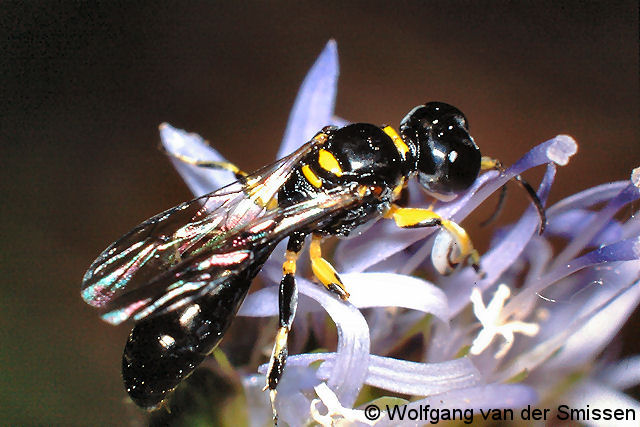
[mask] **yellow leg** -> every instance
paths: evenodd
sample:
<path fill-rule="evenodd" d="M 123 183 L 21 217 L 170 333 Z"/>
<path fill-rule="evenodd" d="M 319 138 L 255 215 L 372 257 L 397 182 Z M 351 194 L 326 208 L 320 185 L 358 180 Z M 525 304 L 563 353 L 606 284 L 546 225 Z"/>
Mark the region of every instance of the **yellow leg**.
<path fill-rule="evenodd" d="M 485 156 L 481 156 L 481 170 L 496 170 L 501 171 L 503 170 L 501 162 L 499 160 L 489 157 Z"/>
<path fill-rule="evenodd" d="M 450 254 L 456 258 L 449 258 L 450 263 L 454 265 L 463 262 L 469 262 L 474 269 L 480 273 L 479 260 L 479 253 L 474 248 L 471 240 L 465 230 L 460 226 L 454 222 L 443 218 L 439 215 L 431 210 L 416 208 L 404 208 L 393 205 L 385 215 L 386 218 L 393 219 L 398 226 L 402 228 L 419 228 L 424 227 L 439 226 L 446 230 L 452 237 L 459 250 Z"/>
<path fill-rule="evenodd" d="M 322 236 L 313 234 L 309 250 L 312 270 L 314 274 L 323 285 L 330 291 L 338 295 L 341 299 L 346 300 L 349 298 L 349 294 L 346 290 L 336 271 L 330 263 L 321 256 L 321 246 Z"/>
<path fill-rule="evenodd" d="M 167 154 L 185 163 L 195 166 L 205 168 L 220 169 L 227 170 L 233 173 L 238 179 L 245 178 L 248 174 L 237 167 L 237 166 L 230 162 L 222 161 L 210 161 L 200 160 L 183 155 L 180 154 L 167 152 Z"/>

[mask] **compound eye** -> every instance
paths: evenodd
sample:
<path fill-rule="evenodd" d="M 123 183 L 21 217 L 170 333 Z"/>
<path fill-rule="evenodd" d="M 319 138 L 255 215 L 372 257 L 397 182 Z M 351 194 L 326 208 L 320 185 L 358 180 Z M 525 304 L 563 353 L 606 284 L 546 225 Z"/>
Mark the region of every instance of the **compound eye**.
<path fill-rule="evenodd" d="M 479 149 L 471 137 L 465 129 L 461 127 L 459 123 L 455 125 L 448 123 L 445 128 L 436 133 L 436 137 L 433 142 L 433 154 L 437 154 L 444 153 L 444 157 L 440 167 L 439 182 L 440 190 L 444 193 L 458 193 L 470 187 L 477 177 L 480 169 L 481 161 L 481 155 Z"/>
<path fill-rule="evenodd" d="M 481 155 L 479 149 L 469 134 L 467 120 L 461 111 L 450 105 L 439 102 L 432 102 L 415 108 L 402 122 L 401 131 L 418 146 L 418 153 L 416 165 L 419 181 L 427 191 L 437 198 L 447 199 L 468 188 L 476 179 L 480 169 Z"/>

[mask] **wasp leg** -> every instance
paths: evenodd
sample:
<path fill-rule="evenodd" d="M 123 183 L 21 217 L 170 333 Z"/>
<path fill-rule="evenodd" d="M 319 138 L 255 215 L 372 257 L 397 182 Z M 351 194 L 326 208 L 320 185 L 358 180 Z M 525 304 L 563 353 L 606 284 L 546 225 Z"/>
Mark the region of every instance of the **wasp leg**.
<path fill-rule="evenodd" d="M 234 173 L 235 177 L 240 181 L 244 181 L 244 180 L 248 174 L 240 169 L 234 164 L 230 162 L 222 161 L 216 161 L 200 160 L 186 156 L 181 154 L 173 153 L 167 151 L 166 154 L 179 160 L 187 164 L 199 167 L 206 168 L 227 170 Z"/>
<path fill-rule="evenodd" d="M 272 407 L 274 423 L 277 425 L 277 412 L 275 408 L 275 401 L 277 394 L 276 388 L 283 373 L 288 353 L 288 348 L 287 344 L 289 332 L 296 313 L 298 298 L 297 286 L 295 281 L 296 263 L 304 242 L 305 235 L 300 233 L 295 233 L 289 239 L 283 265 L 283 276 L 279 288 L 279 326 L 271 356 L 266 377 L 266 385 L 264 390 L 268 389 Z"/>
<path fill-rule="evenodd" d="M 393 204 L 385 216 L 385 218 L 393 219 L 398 227 L 405 228 L 415 228 L 439 226 L 446 230 L 454 240 L 459 250 L 456 257 L 448 260 L 453 264 L 457 264 L 465 261 L 469 262 L 476 272 L 482 276 L 485 276 L 479 265 L 479 255 L 478 251 L 474 249 L 472 242 L 465 230 L 460 226 L 454 222 L 443 218 L 436 213 L 428 209 L 412 208 L 403 208 Z M 449 253 L 453 256 L 455 254 Z"/>
<path fill-rule="evenodd" d="M 316 277 L 328 290 L 337 295 L 343 300 L 347 300 L 350 295 L 346 290 L 342 281 L 334 268 L 326 259 L 322 258 L 321 251 L 322 236 L 314 234 L 310 245 L 309 251 L 311 262 L 312 271 Z"/>
<path fill-rule="evenodd" d="M 526 191 L 529 198 L 533 204 L 537 211 L 540 219 L 538 234 L 542 235 L 545 229 L 547 222 L 545 208 L 534 190 L 528 182 L 523 179 L 521 175 L 516 175 L 512 178 Z M 504 170 L 500 161 L 496 159 L 485 156 L 481 156 L 481 170 L 498 170 L 501 174 Z M 492 222 L 498 214 L 502 207 L 504 199 L 506 196 L 506 188 L 504 185 L 496 211 L 489 219 L 484 222 L 486 224 Z"/>
<path fill-rule="evenodd" d="M 482 156 L 481 159 L 481 170 L 496 170 L 501 171 L 503 170 L 501 162 L 497 159 L 492 158 L 487 156 Z"/>

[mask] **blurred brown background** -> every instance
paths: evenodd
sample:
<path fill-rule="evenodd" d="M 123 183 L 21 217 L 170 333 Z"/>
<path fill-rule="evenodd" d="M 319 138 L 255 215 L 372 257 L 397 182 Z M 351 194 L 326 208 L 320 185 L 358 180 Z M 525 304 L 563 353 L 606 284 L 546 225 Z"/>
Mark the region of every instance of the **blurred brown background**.
<path fill-rule="evenodd" d="M 638 3 L 634 1 L 525 1 L 323 2 L 276 3 L 258 2 L 154 2 L 142 3 L 0 2 L 0 117 L 2 213 L 0 312 L 0 418 L 3 422 L 29 424 L 121 424 L 127 420 L 120 371 L 121 353 L 129 328 L 108 326 L 80 299 L 79 288 L 83 272 L 104 247 L 140 221 L 191 196 L 159 149 L 157 125 L 164 121 L 205 136 L 227 157 L 249 170 L 273 160 L 297 87 L 329 38 L 337 39 L 342 66 L 336 112 L 349 120 L 396 124 L 413 105 L 430 100 L 442 100 L 460 107 L 470 119 L 472 132 L 484 153 L 499 157 L 508 165 L 534 145 L 562 132 L 577 138 L 580 149 L 568 166 L 560 169 L 551 201 L 598 183 L 628 178 L 632 168 L 640 164 L 638 109 Z M 514 189 L 504 219 L 514 219 L 528 201 Z M 626 342 L 637 345 L 637 334 L 631 329 Z"/>

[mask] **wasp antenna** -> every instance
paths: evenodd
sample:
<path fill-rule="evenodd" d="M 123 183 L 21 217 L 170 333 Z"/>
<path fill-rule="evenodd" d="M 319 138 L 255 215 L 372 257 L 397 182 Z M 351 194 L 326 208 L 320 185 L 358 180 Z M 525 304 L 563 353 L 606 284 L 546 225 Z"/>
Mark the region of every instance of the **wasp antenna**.
<path fill-rule="evenodd" d="M 498 201 L 498 202 L 494 211 L 486 220 L 483 221 L 479 224 L 482 228 L 494 222 L 498 217 L 503 209 L 506 198 L 507 192 L 507 188 L 506 184 L 501 187 L 500 195 Z"/>
<path fill-rule="evenodd" d="M 537 209 L 540 220 L 540 224 L 538 234 L 542 235 L 545 229 L 547 220 L 546 221 L 546 216 L 545 209 L 541 201 L 532 186 L 519 175 L 515 175 L 514 180 L 520 184 L 522 188 L 526 190 L 531 201 Z"/>

